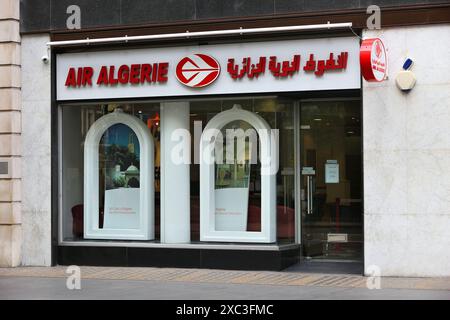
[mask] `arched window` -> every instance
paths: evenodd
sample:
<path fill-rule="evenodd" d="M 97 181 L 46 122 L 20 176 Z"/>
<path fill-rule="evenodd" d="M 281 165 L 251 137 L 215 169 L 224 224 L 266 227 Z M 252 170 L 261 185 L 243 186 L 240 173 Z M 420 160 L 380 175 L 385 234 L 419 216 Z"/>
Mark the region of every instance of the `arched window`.
<path fill-rule="evenodd" d="M 275 180 L 277 165 L 278 156 L 277 145 L 274 140 L 274 134 L 265 120 L 257 114 L 242 109 L 236 104 L 232 109 L 219 113 L 209 121 L 202 134 L 200 146 L 200 241 L 207 241 L 234 242 L 247 242 L 270 243 L 276 241 L 276 180 Z M 260 143 L 261 179 L 261 229 L 259 232 L 240 230 L 224 230 L 216 226 L 217 221 L 216 216 L 217 213 L 215 191 L 215 157 L 214 150 L 217 138 L 221 129 L 229 123 L 234 121 L 244 121 L 254 128 L 258 134 Z M 233 200 L 234 199 L 230 199 L 230 204 Z"/>
<path fill-rule="evenodd" d="M 113 113 L 103 116 L 94 123 L 87 133 L 84 148 L 84 239 L 104 239 L 149 240 L 154 239 L 154 141 L 148 129 L 141 120 L 125 113 L 120 109 L 116 109 Z M 127 130 L 128 134 L 120 138 L 126 140 L 124 150 L 115 145 L 109 148 L 107 161 L 111 162 L 108 167 L 108 178 L 105 184 L 105 194 L 102 205 L 100 204 L 99 153 L 100 140 L 105 139 L 105 132 L 114 132 L 119 135 Z M 102 228 L 99 224 L 100 207 L 103 207 L 104 217 Z"/>

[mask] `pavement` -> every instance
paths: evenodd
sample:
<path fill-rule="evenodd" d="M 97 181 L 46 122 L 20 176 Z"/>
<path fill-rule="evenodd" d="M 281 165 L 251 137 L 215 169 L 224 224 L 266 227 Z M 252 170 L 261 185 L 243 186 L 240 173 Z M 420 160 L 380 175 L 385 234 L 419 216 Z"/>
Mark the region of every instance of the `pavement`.
<path fill-rule="evenodd" d="M 239 300 L 318 299 L 393 299 L 397 300 L 422 299 L 439 299 L 450 300 L 450 278 L 379 278 L 380 289 L 368 289 L 367 283 L 377 283 L 372 279 L 358 275 L 312 273 L 308 272 L 231 271 L 225 270 L 162 268 L 84 267 L 80 268 L 80 283 L 81 289 L 69 290 L 67 286 L 68 278 L 67 267 L 59 266 L 55 267 L 36 267 L 0 268 L 0 299 L 118 299 L 187 300 L 224 300 L 235 299 Z"/>

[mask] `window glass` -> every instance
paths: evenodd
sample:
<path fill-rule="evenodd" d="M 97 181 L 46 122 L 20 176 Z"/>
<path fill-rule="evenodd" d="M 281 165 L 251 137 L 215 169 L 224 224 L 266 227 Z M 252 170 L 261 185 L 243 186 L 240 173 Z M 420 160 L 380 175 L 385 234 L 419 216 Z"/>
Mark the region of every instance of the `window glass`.
<path fill-rule="evenodd" d="M 203 130 L 210 119 L 221 112 L 230 109 L 236 104 L 247 110 L 258 114 L 265 119 L 272 129 L 278 129 L 279 137 L 279 168 L 277 172 L 276 181 L 277 204 L 276 208 L 277 222 L 277 242 L 281 244 L 295 242 L 295 175 L 294 156 L 295 152 L 294 137 L 294 105 L 292 100 L 284 100 L 277 98 L 239 98 L 235 99 L 191 101 L 190 106 L 190 125 L 192 134 L 197 124 Z M 256 164 L 249 165 L 227 164 L 215 165 L 216 182 L 215 186 L 216 190 L 238 186 L 248 186 L 247 212 L 246 231 L 261 231 L 261 173 L 260 160 Z M 200 216 L 200 170 L 198 162 L 194 163 L 195 151 L 192 155 L 191 176 L 191 240 L 195 242 L 200 240 L 200 230 L 199 226 Z M 240 121 L 230 123 L 222 129 L 223 135 L 226 129 L 238 128 L 247 129 L 251 127 L 248 123 Z M 242 227 L 242 223 L 236 223 L 235 227 Z M 192 138 L 192 148 L 194 148 L 194 140 L 199 141 Z M 226 229 L 230 231 L 230 226 L 226 224 Z M 246 148 L 249 148 L 247 139 Z"/>
<path fill-rule="evenodd" d="M 159 109 L 159 103 L 127 104 L 110 103 L 111 104 L 67 105 L 61 106 L 61 176 L 60 183 L 62 195 L 61 203 L 62 233 L 62 239 L 68 241 L 84 239 L 84 145 L 87 133 L 95 121 L 119 107 L 124 112 L 136 117 L 146 124 L 152 134 L 155 144 L 155 229 L 156 239 L 159 239 L 159 187 L 160 183 L 159 170 L 160 166 L 159 139 L 160 114 Z M 129 204 L 139 203 L 140 177 L 140 145 L 137 137 L 133 130 L 124 124 L 115 124 L 106 129 L 101 138 L 98 149 L 99 168 L 99 215 L 98 228 L 112 228 L 133 229 L 137 228 L 137 219 L 116 219 L 117 215 L 112 214 L 105 217 L 104 207 L 115 207 L 114 203 L 118 197 L 117 193 L 127 193 L 125 201 Z"/>
<path fill-rule="evenodd" d="M 234 98 L 198 99 L 190 101 L 191 162 L 190 167 L 191 219 L 191 243 L 197 243 L 200 239 L 200 190 L 199 141 L 202 130 L 215 115 L 232 107 L 237 104 L 243 109 L 259 115 L 268 123 L 271 129 L 277 129 L 279 137 L 279 167 L 276 177 L 276 192 L 277 242 L 281 244 L 295 242 L 295 209 L 294 122 L 294 105 L 292 101 L 274 97 L 250 98 Z M 95 121 L 118 108 L 142 121 L 149 129 L 154 139 L 155 147 L 154 163 L 155 169 L 155 242 L 160 240 L 160 167 L 161 163 L 160 148 L 160 102 L 124 103 L 111 102 L 100 104 L 61 105 L 61 136 L 60 175 L 61 201 L 60 208 L 62 239 L 66 241 L 83 241 L 84 207 L 83 199 L 84 145 L 86 134 Z M 128 225 L 115 221 L 105 220 L 104 212 L 105 204 L 115 198 L 112 194 L 117 190 L 125 189 L 131 193 L 141 186 L 141 147 L 135 133 L 124 124 L 116 124 L 105 130 L 98 147 L 99 163 L 99 228 L 105 228 L 105 223 L 126 228 L 135 228 L 133 224 Z M 245 219 L 238 224 L 240 229 L 250 232 L 261 232 L 261 169 L 259 157 L 259 138 L 257 135 L 255 144 L 251 143 L 251 139 L 246 138 L 244 146 L 244 160 L 241 164 L 235 156 L 230 163 L 223 163 L 215 166 L 215 193 L 221 193 L 228 189 L 242 188 L 241 200 L 233 199 L 245 213 Z M 251 125 L 244 121 L 233 121 L 221 129 L 225 137 L 227 129 L 252 129 Z M 218 229 L 228 230 L 229 226 L 218 223 Z M 134 200 L 139 202 L 139 194 Z M 237 143 L 233 147 L 236 152 Z M 223 151 L 227 153 L 226 146 Z"/>

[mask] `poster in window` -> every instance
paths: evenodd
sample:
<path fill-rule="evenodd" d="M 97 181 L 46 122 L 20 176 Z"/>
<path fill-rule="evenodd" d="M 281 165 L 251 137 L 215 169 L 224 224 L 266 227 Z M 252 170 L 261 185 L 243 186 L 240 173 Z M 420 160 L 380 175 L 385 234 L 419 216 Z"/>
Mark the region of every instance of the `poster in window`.
<path fill-rule="evenodd" d="M 334 184 L 339 183 L 339 165 L 336 160 L 327 160 L 327 162 L 325 165 L 325 183 Z"/>
<path fill-rule="evenodd" d="M 101 166 L 104 170 L 100 174 L 104 176 L 104 185 L 105 189 L 104 204 L 104 228 L 135 229 L 139 227 L 140 163 L 140 152 L 139 143 L 136 135 L 131 128 L 123 124 L 117 124 L 112 126 L 105 132 L 100 145 L 100 160 L 104 164 Z"/>

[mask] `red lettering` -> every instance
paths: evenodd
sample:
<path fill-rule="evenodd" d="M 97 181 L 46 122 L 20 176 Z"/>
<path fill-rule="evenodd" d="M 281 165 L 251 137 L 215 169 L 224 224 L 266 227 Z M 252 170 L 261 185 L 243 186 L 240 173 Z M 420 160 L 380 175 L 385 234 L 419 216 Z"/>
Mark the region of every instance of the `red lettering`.
<path fill-rule="evenodd" d="M 161 63 L 159 64 L 158 73 L 158 82 L 165 82 L 169 79 L 167 79 L 168 67 L 168 63 Z"/>
<path fill-rule="evenodd" d="M 92 86 L 92 77 L 94 72 L 92 67 L 85 67 L 84 66 L 83 73 L 82 85 L 85 86 L 87 85 Z"/>
<path fill-rule="evenodd" d="M 118 74 L 118 80 L 121 84 L 125 84 L 128 82 L 129 78 L 129 68 L 127 65 L 123 65 L 119 67 Z"/>
<path fill-rule="evenodd" d="M 65 86 L 71 87 L 75 87 L 76 85 L 76 77 L 75 70 L 74 68 L 70 68 L 68 72 L 65 84 Z"/>
<path fill-rule="evenodd" d="M 139 64 L 133 64 L 131 65 L 130 78 L 130 83 L 134 84 L 138 84 L 140 80 L 139 79 L 139 75 L 141 70 L 140 69 L 141 65 Z"/>
<path fill-rule="evenodd" d="M 100 71 L 99 76 L 97 80 L 97 85 L 107 85 L 108 83 L 108 75 L 107 68 L 106 66 L 102 66 Z"/>
<path fill-rule="evenodd" d="M 79 67 L 77 71 L 77 85 L 78 87 L 81 86 L 82 80 L 82 72 L 83 68 L 81 67 Z"/>
<path fill-rule="evenodd" d="M 156 82 L 158 70 L 158 64 L 156 63 L 153 64 L 152 78 L 152 82 Z"/>
<path fill-rule="evenodd" d="M 156 82 L 163 83 L 168 81 L 168 75 L 169 63 L 165 62 L 160 63 L 122 65 L 116 70 L 116 66 L 101 66 L 96 82 L 97 85 L 109 85 L 124 84 L 154 83 Z M 92 80 L 95 72 L 92 67 L 81 67 L 77 69 L 69 68 L 65 84 L 67 87 L 86 86 L 92 86 L 93 80 Z"/>
<path fill-rule="evenodd" d="M 109 71 L 109 75 L 108 80 L 110 85 L 114 85 L 118 83 L 118 79 L 114 77 L 115 66 L 110 66 Z"/>
<path fill-rule="evenodd" d="M 141 71 L 140 79 L 140 83 L 148 82 L 150 83 L 151 81 L 150 77 L 152 69 L 152 66 L 149 64 L 142 64 Z"/>

